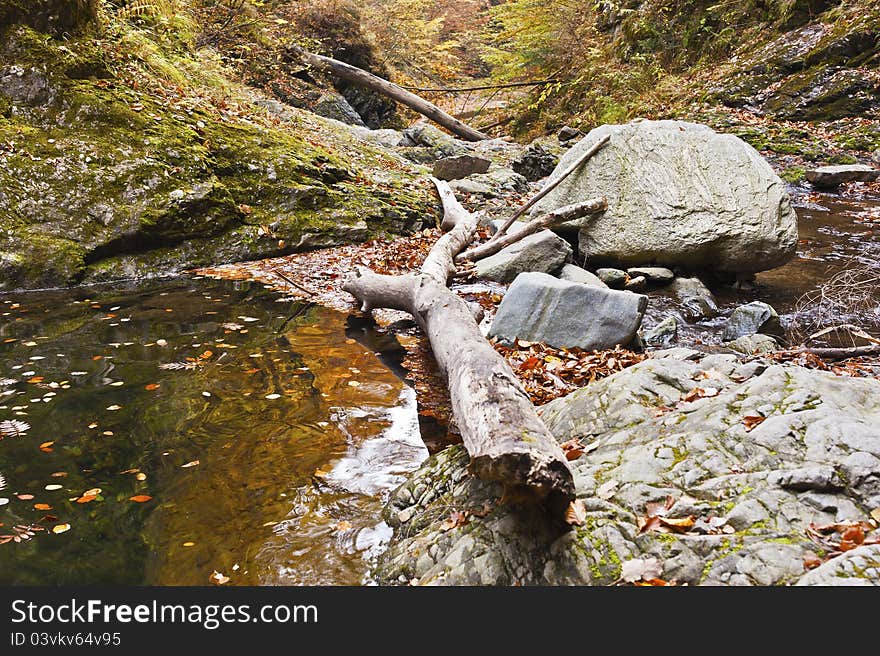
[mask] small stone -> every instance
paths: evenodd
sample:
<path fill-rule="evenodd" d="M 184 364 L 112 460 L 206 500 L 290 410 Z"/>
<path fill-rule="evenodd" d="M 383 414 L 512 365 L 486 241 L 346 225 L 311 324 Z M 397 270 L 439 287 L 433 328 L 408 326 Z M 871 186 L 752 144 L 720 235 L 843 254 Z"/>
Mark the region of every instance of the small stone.
<path fill-rule="evenodd" d="M 639 292 L 644 291 L 647 287 L 647 278 L 644 276 L 638 276 L 633 278 L 629 278 L 624 285 L 624 289 L 635 292 Z"/>
<path fill-rule="evenodd" d="M 649 282 L 658 284 L 669 283 L 675 278 L 673 271 L 664 267 L 633 267 L 626 270 L 631 277 L 644 276 Z"/>
<path fill-rule="evenodd" d="M 759 301 L 753 301 L 735 309 L 725 324 L 721 340 L 732 341 L 741 337 L 758 333 L 773 335 L 780 337 L 784 334 L 778 314 L 773 307 L 766 303 Z"/>
<path fill-rule="evenodd" d="M 559 130 L 557 134 L 557 138 L 561 141 L 569 141 L 583 136 L 583 132 L 575 128 L 568 126 L 564 126 Z"/>
<path fill-rule="evenodd" d="M 744 335 L 732 341 L 724 343 L 724 346 L 738 352 L 750 355 L 758 353 L 764 353 L 773 352 L 779 350 L 779 346 L 774 338 L 768 335 L 760 334 Z"/>
<path fill-rule="evenodd" d="M 613 289 L 623 289 L 628 277 L 625 271 L 613 268 L 600 268 L 595 271 L 598 278 L 608 286 Z"/>
<path fill-rule="evenodd" d="M 805 177 L 816 189 L 832 189 L 844 183 L 853 181 L 872 182 L 880 178 L 880 170 L 867 165 L 856 165 L 825 166 L 806 171 Z"/>

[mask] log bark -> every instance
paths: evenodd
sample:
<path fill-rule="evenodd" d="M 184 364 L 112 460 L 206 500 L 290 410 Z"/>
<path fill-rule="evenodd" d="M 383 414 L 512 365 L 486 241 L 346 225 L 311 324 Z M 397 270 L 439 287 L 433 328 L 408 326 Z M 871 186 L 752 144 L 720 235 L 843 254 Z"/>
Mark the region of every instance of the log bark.
<path fill-rule="evenodd" d="M 525 204 L 521 207 L 512 215 L 505 222 L 493 237 L 489 241 L 497 241 L 503 236 L 516 219 L 517 219 L 544 197 L 557 186 L 575 170 L 599 151 L 610 139 L 610 135 L 604 135 L 589 149 L 566 169 L 556 178 L 551 181 Z"/>
<path fill-rule="evenodd" d="M 288 50 L 310 66 L 327 71 L 338 77 L 386 96 L 410 108 L 449 130 L 453 134 L 469 141 L 489 140 L 489 136 L 477 130 L 448 114 L 432 103 L 409 91 L 389 81 L 354 66 L 338 60 L 306 51 L 298 46 L 292 45 Z"/>
<path fill-rule="evenodd" d="M 454 418 L 471 459 L 471 471 L 481 479 L 501 482 L 513 490 L 529 490 L 537 500 L 552 497 L 555 503 L 567 502 L 574 498 L 573 476 L 562 450 L 538 416 L 526 392 L 508 364 L 483 336 L 466 302 L 446 286 L 447 281 L 455 270 L 455 256 L 471 242 L 477 226 L 477 219 L 461 207 L 446 183 L 435 179 L 446 213 L 457 215 L 456 226 L 436 243 L 419 272 L 403 276 L 380 275 L 364 268 L 355 269 L 342 287 L 360 301 L 363 311 L 383 307 L 404 310 L 411 314 L 428 337 L 435 358 L 447 381 Z"/>
<path fill-rule="evenodd" d="M 607 200 L 602 197 L 562 207 L 548 213 L 541 215 L 529 222 L 521 229 L 515 233 L 506 235 L 495 241 L 488 241 L 456 256 L 456 262 L 475 261 L 491 256 L 506 247 L 542 229 L 549 228 L 564 222 L 596 214 L 607 209 Z"/>

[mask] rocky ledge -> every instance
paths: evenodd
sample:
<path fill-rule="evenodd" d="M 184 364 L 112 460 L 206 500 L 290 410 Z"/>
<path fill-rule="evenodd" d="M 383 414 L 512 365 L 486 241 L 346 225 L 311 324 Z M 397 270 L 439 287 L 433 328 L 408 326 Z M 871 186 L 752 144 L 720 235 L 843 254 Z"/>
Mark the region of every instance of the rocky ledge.
<path fill-rule="evenodd" d="M 670 350 L 542 407 L 542 417 L 560 443 L 578 440 L 573 465 L 578 498 L 568 516 L 574 527 L 549 519 L 546 510 L 517 502 L 515 495 L 468 475 L 466 453 L 461 446 L 450 447 L 432 456 L 391 498 L 384 513 L 395 534 L 375 568 L 376 581 L 386 584 L 605 585 L 643 580 L 692 585 L 876 585 L 880 580 L 880 544 L 876 543 L 880 485 L 880 380 L 842 378 L 829 373 L 759 360 L 743 362 L 731 355 L 704 355 L 685 349 Z"/>

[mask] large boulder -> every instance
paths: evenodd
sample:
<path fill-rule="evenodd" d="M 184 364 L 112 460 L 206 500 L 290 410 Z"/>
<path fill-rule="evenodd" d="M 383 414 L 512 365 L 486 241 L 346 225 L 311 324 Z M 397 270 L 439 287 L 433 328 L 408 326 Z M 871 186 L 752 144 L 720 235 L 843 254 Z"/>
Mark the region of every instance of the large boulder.
<path fill-rule="evenodd" d="M 542 230 L 518 241 L 493 255 L 477 261 L 475 267 L 475 274 L 479 278 L 505 283 L 511 282 L 522 272 L 539 272 L 549 274 L 556 274 L 565 263 L 571 259 L 572 249 L 569 244 L 549 230 Z"/>
<path fill-rule="evenodd" d="M 880 381 L 836 376 L 831 373 L 758 361 L 742 364 L 730 355 L 709 355 L 697 361 L 653 357 L 541 407 L 543 421 L 561 444 L 577 437 L 589 452 L 570 461 L 581 506 L 569 531 L 552 523 L 538 508 L 500 501 L 503 486 L 485 483 L 467 474 L 468 454 L 458 445 L 432 456 L 411 478 L 393 493 L 385 515 L 395 532 L 374 573 L 379 583 L 609 586 L 639 579 L 639 561 L 648 560 L 659 569 L 652 577 L 683 585 L 880 585 L 880 547 L 871 511 L 880 507 L 880 448 L 876 427 L 880 418 Z M 847 549 L 836 550 L 847 528 L 856 525 Z"/>
<path fill-rule="evenodd" d="M 545 343 L 556 348 L 580 348 L 588 350 L 600 350 L 629 345 L 633 340 L 640 326 L 647 303 L 646 296 L 563 280 L 541 273 L 523 273 L 516 278 L 501 302 L 488 333 L 488 337 L 498 337 L 508 341 L 520 339 Z"/>
<path fill-rule="evenodd" d="M 623 125 L 604 125 L 593 130 L 563 156 L 549 183 L 606 134 L 611 136 L 608 144 L 532 208 L 534 215 L 598 196 L 606 196 L 609 209 L 580 227 L 578 248 L 590 265 L 611 264 L 624 267 L 651 264 L 694 270 L 706 269 L 745 274 L 774 268 L 788 261 L 795 253 L 798 235 L 797 219 L 784 184 L 760 153 L 736 136 L 717 133 L 707 126 L 688 122 L 639 120 Z"/>

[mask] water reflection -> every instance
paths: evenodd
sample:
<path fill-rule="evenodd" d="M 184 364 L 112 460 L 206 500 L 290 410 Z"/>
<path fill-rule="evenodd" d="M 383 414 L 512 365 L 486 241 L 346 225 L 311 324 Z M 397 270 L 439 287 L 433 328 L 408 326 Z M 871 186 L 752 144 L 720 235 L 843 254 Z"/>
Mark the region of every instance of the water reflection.
<path fill-rule="evenodd" d="M 0 533 L 22 524 L 46 528 L 29 540 L 0 545 L 0 584 L 95 583 L 205 585 L 214 570 L 230 577 L 230 584 L 356 584 L 364 581 L 370 560 L 389 537 L 380 516 L 383 495 L 428 455 L 419 435 L 413 392 L 384 364 L 371 341 L 346 335 L 346 316 L 328 309 L 291 304 L 255 284 L 186 279 L 159 282 L 143 287 L 15 294 L 0 297 L 0 379 L 8 379 L 0 420 L 24 419 L 32 426 L 24 435 L 0 440 L 0 476 L 5 477 Z M 83 503 L 83 492 L 96 489 L 101 493 Z M 71 529 L 55 534 L 51 529 L 67 523 Z"/>

